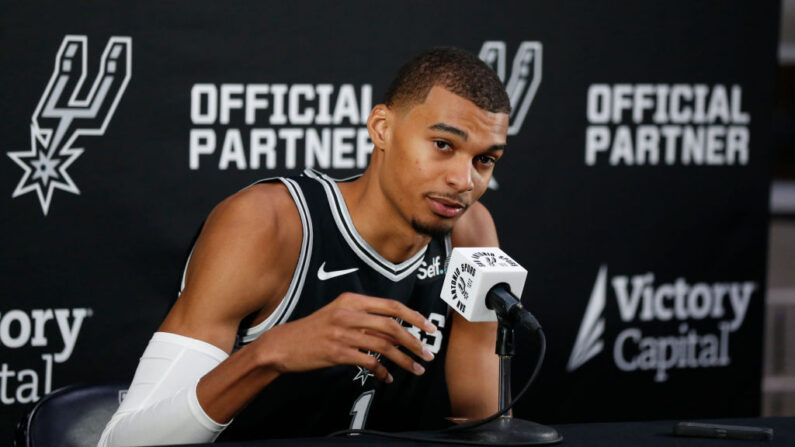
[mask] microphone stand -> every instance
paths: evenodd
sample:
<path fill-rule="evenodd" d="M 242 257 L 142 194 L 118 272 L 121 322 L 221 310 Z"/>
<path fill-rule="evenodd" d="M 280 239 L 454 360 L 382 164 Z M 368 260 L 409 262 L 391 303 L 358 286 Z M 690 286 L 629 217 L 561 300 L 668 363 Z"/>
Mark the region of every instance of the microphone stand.
<path fill-rule="evenodd" d="M 432 436 L 452 441 L 462 441 L 468 444 L 495 445 L 542 445 L 558 443 L 562 441 L 562 437 L 554 428 L 526 420 L 513 418 L 511 411 L 490 422 L 470 428 L 456 431 L 436 432 Z M 501 317 L 498 312 L 498 330 L 495 351 L 499 358 L 499 408 L 504 409 L 511 403 L 511 358 L 515 355 L 514 330 L 508 318 Z"/>
<path fill-rule="evenodd" d="M 464 432 L 471 433 L 471 440 L 490 445 L 541 445 L 557 443 L 562 441 L 562 437 L 554 428 L 526 420 L 513 418 L 511 410 L 493 421 Z M 504 410 L 511 402 L 511 359 L 515 355 L 514 330 L 509 321 L 498 316 L 498 331 L 495 351 L 499 358 L 499 408 Z"/>
<path fill-rule="evenodd" d="M 511 358 L 515 355 L 514 332 L 512 328 L 499 322 L 495 352 L 498 356 L 499 360 L 499 395 L 498 408 L 502 409 L 509 405 L 511 401 Z M 511 411 L 501 417 L 511 417 Z"/>

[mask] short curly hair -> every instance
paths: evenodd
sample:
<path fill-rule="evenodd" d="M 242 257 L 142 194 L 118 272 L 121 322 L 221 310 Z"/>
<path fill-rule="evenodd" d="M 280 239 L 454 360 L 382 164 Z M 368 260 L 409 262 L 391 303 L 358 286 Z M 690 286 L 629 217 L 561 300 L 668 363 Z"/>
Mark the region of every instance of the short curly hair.
<path fill-rule="evenodd" d="M 435 47 L 423 51 L 400 68 L 397 75 L 388 88 L 383 103 L 390 107 L 412 105 L 424 102 L 432 86 L 440 86 L 453 93 L 471 101 L 481 109 L 491 112 L 509 114 L 511 110 L 510 101 L 503 84 L 493 69 L 492 69 L 472 53 L 455 47 Z"/>

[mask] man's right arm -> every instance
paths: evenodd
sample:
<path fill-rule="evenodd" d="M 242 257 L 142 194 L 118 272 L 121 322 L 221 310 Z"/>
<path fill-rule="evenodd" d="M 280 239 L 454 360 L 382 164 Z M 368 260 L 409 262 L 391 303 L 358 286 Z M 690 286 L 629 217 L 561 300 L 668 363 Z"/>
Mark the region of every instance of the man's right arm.
<path fill-rule="evenodd" d="M 248 314 L 271 311 L 279 302 L 278 293 L 288 284 L 298 257 L 302 235 L 300 217 L 286 188 L 280 184 L 262 184 L 246 188 L 217 205 L 208 217 L 191 253 L 182 293 L 144 352 L 125 400 L 106 428 L 99 445 L 130 445 L 213 441 L 231 418 L 255 393 L 240 394 L 235 388 L 248 383 L 255 388 L 264 386 L 279 374 L 266 359 L 253 358 L 250 348 L 231 355 L 238 325 Z M 229 402 L 224 396 L 232 395 L 245 400 Z M 217 368 L 216 374 L 202 378 Z"/>
<path fill-rule="evenodd" d="M 309 370 L 340 364 L 355 364 L 369 369 L 381 380 L 391 381 L 391 376 L 374 357 L 364 354 L 361 350 L 380 352 L 405 369 L 416 371 L 413 361 L 396 347 L 401 344 L 425 359 L 433 358 L 431 354 L 390 316 L 400 318 L 419 327 L 433 328 L 420 314 L 395 301 L 344 293 L 331 303 L 305 318 L 273 328 L 224 360 L 221 356 L 231 353 L 239 323 L 246 315 L 257 314 L 257 320 L 264 319 L 277 306 L 287 290 L 297 261 L 302 238 L 300 217 L 286 188 L 279 184 L 263 184 L 248 188 L 219 204 L 209 217 L 193 251 L 187 271 L 184 290 L 158 331 L 175 334 L 204 346 L 205 357 L 213 357 L 212 349 L 219 351 L 215 365 L 209 364 L 194 377 L 179 368 L 166 368 L 170 374 L 187 373 L 183 387 L 190 387 L 186 399 L 161 396 L 150 398 L 128 395 L 132 402 L 147 401 L 152 404 L 121 415 L 124 403 L 107 427 L 100 444 L 153 443 L 205 442 L 213 440 L 228 422 L 260 391 L 282 373 Z M 185 424 L 185 421 L 170 421 L 165 407 L 173 404 L 186 406 L 184 420 L 190 419 L 188 409 L 198 421 L 194 438 L 180 438 L 180 432 L 188 432 L 168 424 Z M 133 393 L 146 356 L 146 351 L 129 393 Z M 165 391 L 178 394 L 173 385 Z M 151 437 L 165 431 L 167 437 Z M 199 378 L 198 384 L 189 382 Z"/>
<path fill-rule="evenodd" d="M 298 212 L 286 188 L 280 183 L 256 185 L 243 190 L 220 203 L 209 216 L 193 250 L 185 276 L 185 285 L 179 298 L 158 331 L 173 333 L 203 341 L 231 354 L 240 321 L 248 315 L 262 313 L 266 316 L 277 306 L 287 290 L 298 259 L 302 236 L 301 223 Z M 198 400 L 207 415 L 215 421 L 226 424 L 260 390 L 278 376 L 277 359 L 269 354 L 277 354 L 274 350 L 259 350 L 246 347 L 227 359 L 202 378 L 196 389 Z"/>

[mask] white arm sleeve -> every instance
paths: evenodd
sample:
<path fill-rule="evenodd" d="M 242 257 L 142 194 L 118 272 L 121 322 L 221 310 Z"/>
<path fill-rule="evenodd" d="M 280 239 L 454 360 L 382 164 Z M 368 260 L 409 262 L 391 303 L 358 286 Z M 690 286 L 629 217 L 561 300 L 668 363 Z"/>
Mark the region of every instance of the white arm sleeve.
<path fill-rule="evenodd" d="M 228 424 L 220 424 L 211 419 L 200 406 L 196 393 L 196 387 L 200 378 L 228 357 L 224 351 L 208 343 L 188 337 L 162 332 L 155 332 L 141 358 L 126 396 L 118 409 L 106 426 L 99 441 L 98 447 L 200 443 L 213 442 Z"/>

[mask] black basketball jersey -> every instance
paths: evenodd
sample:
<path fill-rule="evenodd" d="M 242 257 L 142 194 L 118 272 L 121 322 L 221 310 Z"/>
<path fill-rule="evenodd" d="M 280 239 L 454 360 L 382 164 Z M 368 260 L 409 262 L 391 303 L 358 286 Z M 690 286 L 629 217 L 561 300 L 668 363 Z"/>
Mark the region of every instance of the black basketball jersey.
<path fill-rule="evenodd" d="M 288 189 L 300 214 L 303 236 L 299 258 L 288 292 L 274 312 L 264 321 L 253 326 L 241 325 L 237 343 L 238 347 L 250 342 L 272 327 L 304 317 L 332 301 L 345 291 L 397 300 L 418 311 L 440 329 L 432 335 L 404 323 L 409 331 L 424 342 L 436 356 L 432 362 L 426 362 L 412 355 L 427 370 L 423 376 L 415 376 L 376 354 L 395 378 L 392 384 L 383 383 L 362 367 L 344 365 L 307 372 L 282 375 L 265 388 L 234 420 L 218 440 L 228 440 L 320 436 L 342 429 L 357 428 L 396 431 L 444 426 L 450 411 L 444 368 L 447 342 L 451 322 L 447 305 L 439 298 L 444 274 L 444 263 L 450 248 L 450 238 L 434 239 L 414 256 L 397 265 L 380 256 L 358 233 L 335 181 L 315 171 L 308 170 L 300 177 L 271 179 L 262 181 L 281 181 Z"/>

